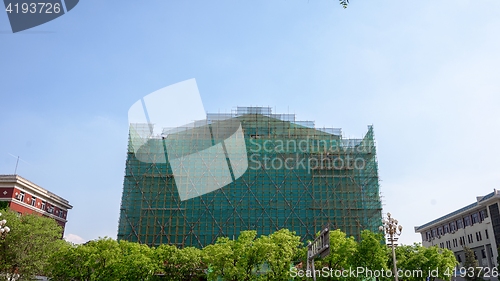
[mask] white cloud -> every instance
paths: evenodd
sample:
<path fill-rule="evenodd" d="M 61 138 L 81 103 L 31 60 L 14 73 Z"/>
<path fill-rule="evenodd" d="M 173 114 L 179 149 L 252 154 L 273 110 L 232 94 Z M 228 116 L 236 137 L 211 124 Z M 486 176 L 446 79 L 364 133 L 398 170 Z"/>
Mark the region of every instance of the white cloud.
<path fill-rule="evenodd" d="M 63 238 L 67 241 L 76 244 L 82 244 L 86 242 L 86 240 L 79 236 L 75 234 L 68 234 Z"/>

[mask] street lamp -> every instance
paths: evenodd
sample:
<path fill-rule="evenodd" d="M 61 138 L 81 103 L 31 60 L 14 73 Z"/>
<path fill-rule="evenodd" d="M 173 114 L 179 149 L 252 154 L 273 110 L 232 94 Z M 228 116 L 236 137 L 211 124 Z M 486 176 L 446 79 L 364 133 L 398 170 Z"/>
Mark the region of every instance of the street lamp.
<path fill-rule="evenodd" d="M 4 236 L 3 235 L 8 233 L 9 231 L 10 233 L 10 229 L 7 225 L 6 227 L 6 222 L 8 222 L 4 219 L 2 220 L 0 220 L 0 236 Z M 0 212 L 0 216 L 2 215 Z"/>
<path fill-rule="evenodd" d="M 395 248 L 397 245 L 397 240 L 398 240 L 397 236 L 400 236 L 402 231 L 402 225 L 398 225 L 398 221 L 396 219 L 392 218 L 390 213 L 387 213 L 387 220 L 383 219 L 382 221 L 383 225 L 379 227 L 379 230 L 383 232 L 385 236 L 387 236 L 389 243 L 389 247 L 390 245 L 392 249 L 393 265 L 393 271 L 395 279 L 395 281 L 398 281 L 397 270 L 397 264 L 395 252 Z"/>

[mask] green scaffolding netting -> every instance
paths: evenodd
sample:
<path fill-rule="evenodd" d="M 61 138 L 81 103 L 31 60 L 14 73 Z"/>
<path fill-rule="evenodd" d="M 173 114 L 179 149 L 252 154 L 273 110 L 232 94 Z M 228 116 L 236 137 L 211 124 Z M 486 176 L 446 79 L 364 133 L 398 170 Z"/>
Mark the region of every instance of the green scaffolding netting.
<path fill-rule="evenodd" d="M 293 114 L 271 114 L 270 108 L 239 108 L 231 114 L 208 114 L 204 126 L 177 131 L 166 138 L 152 138 L 142 142 L 148 145 L 136 151 L 131 145 L 138 136 L 131 129 L 119 221 L 118 238 L 155 246 L 166 243 L 183 247 L 188 246 L 203 247 L 214 242 L 220 236 L 237 237 L 241 231 L 250 229 L 266 235 L 285 227 L 297 233 L 303 241 L 312 240 L 317 232 L 327 227 L 341 230 L 357 238 L 365 228 L 376 232 L 381 222 L 381 202 L 379 194 L 379 181 L 373 129 L 370 125 L 363 139 L 344 139 L 339 129 L 314 129 L 314 123 L 296 121 Z M 244 139 L 229 140 L 232 132 L 236 132 L 238 124 Z M 244 157 L 237 153 L 241 150 L 243 140 Z M 193 197 L 193 192 L 202 195 Z M 147 129 L 149 125 L 143 124 L 143 128 Z M 203 154 L 195 153 L 204 150 Z"/>

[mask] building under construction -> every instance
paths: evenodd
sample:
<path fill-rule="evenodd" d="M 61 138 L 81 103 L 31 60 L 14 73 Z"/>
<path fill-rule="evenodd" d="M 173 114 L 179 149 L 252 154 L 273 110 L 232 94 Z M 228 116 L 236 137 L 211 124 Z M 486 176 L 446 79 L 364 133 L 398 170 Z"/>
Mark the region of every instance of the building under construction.
<path fill-rule="evenodd" d="M 357 238 L 365 228 L 376 232 L 381 223 L 381 202 L 379 194 L 379 181 L 373 130 L 370 125 L 363 139 L 344 139 L 340 129 L 316 128 L 313 121 L 297 121 L 294 114 L 273 114 L 269 107 L 239 107 L 230 114 L 207 114 L 207 119 L 185 128 L 177 128 L 159 136 L 151 136 L 146 140 L 140 139 L 141 131 L 150 129 L 149 124 L 131 124 L 119 224 L 118 239 L 143 243 L 153 246 L 167 243 L 183 247 L 188 246 L 203 247 L 216 241 L 217 237 L 237 237 L 242 230 L 255 230 L 260 234 L 269 234 L 283 228 L 296 232 L 303 241 L 312 240 L 317 232 L 327 227 L 341 230 Z"/>

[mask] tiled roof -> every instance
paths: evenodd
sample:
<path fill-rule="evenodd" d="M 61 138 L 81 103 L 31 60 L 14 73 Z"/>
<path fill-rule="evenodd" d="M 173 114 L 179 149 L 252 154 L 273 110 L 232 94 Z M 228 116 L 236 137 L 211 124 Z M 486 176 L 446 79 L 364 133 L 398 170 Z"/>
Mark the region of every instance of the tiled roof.
<path fill-rule="evenodd" d="M 479 202 L 482 202 L 494 196 L 496 192 L 492 192 L 482 198 L 477 202 L 473 203 L 455 211 L 439 218 L 420 226 L 416 227 L 414 231 L 418 231 L 436 223 L 443 221 L 452 217 L 458 214 L 466 211 L 472 209 L 477 206 Z"/>

